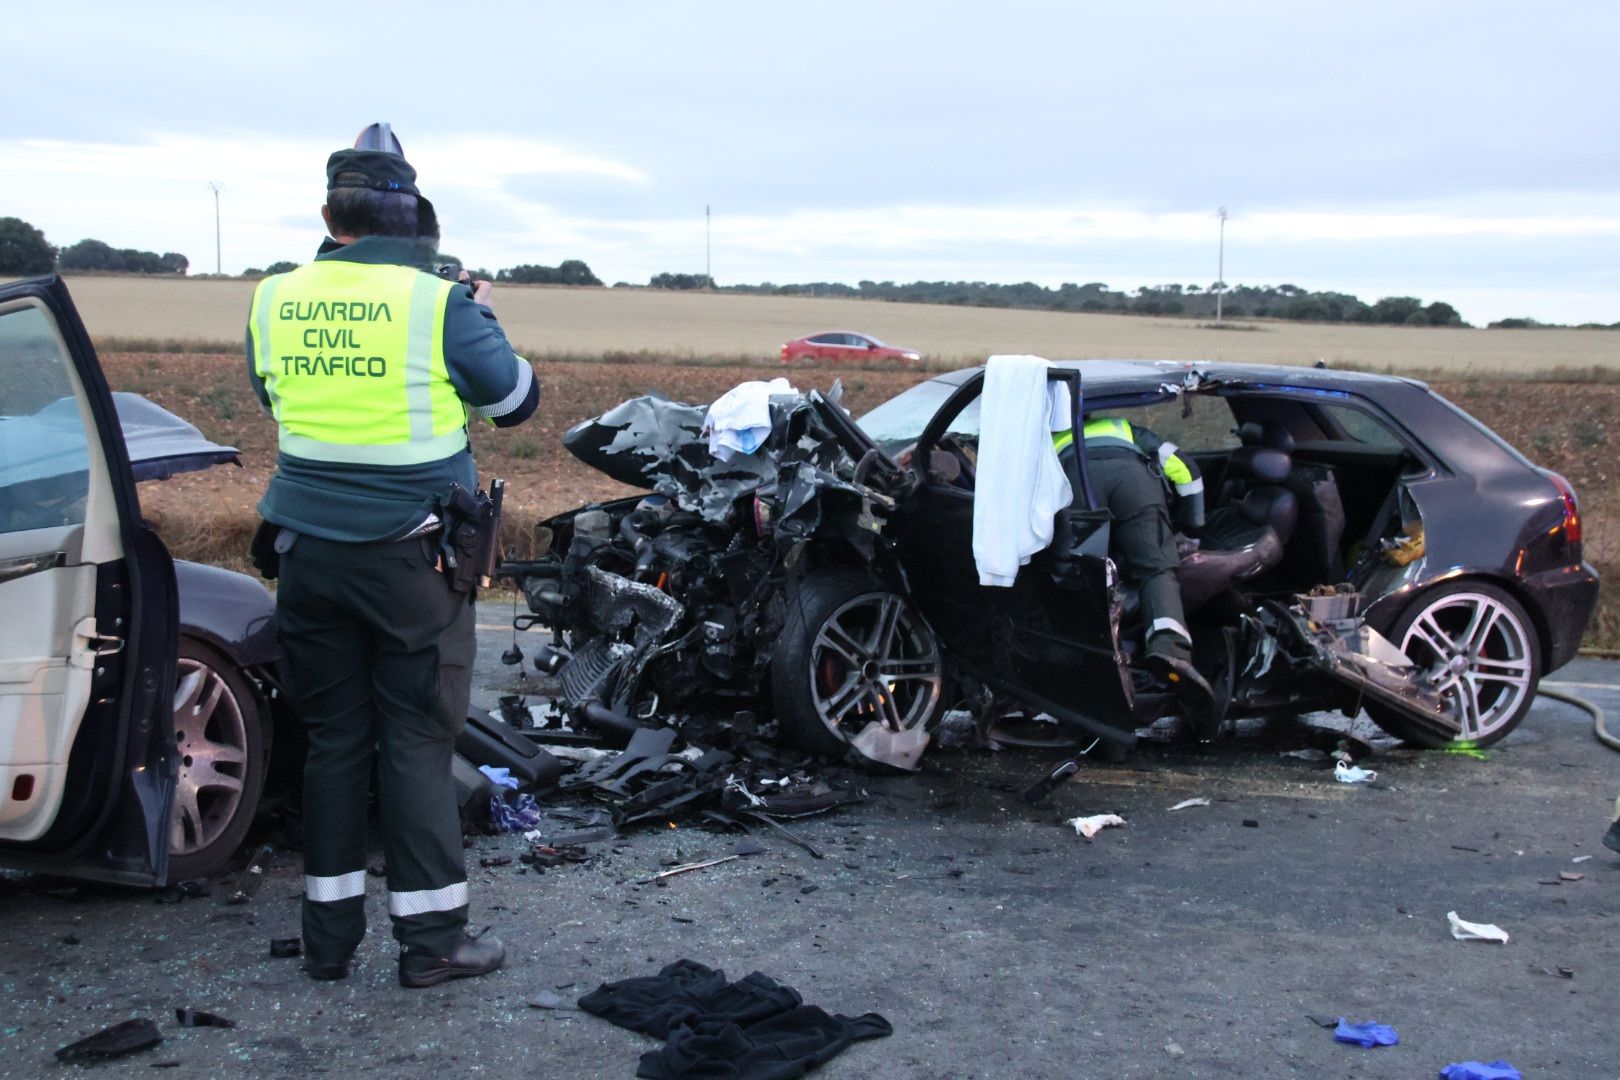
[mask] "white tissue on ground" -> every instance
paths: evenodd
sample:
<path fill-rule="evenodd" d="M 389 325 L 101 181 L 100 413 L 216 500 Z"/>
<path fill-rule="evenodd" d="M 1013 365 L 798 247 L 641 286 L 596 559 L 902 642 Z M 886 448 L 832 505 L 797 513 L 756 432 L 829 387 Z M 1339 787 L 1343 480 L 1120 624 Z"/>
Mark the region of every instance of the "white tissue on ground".
<path fill-rule="evenodd" d="M 1076 832 L 1089 840 L 1105 827 L 1124 826 L 1127 822 L 1121 817 L 1114 814 L 1101 814 L 1087 817 L 1078 817 L 1066 820 L 1066 824 L 1073 826 Z"/>
<path fill-rule="evenodd" d="M 1506 944 L 1510 939 L 1509 934 L 1497 925 L 1474 923 L 1461 919 L 1455 911 L 1447 912 L 1447 918 L 1453 937 L 1462 941 L 1486 941 Z"/>

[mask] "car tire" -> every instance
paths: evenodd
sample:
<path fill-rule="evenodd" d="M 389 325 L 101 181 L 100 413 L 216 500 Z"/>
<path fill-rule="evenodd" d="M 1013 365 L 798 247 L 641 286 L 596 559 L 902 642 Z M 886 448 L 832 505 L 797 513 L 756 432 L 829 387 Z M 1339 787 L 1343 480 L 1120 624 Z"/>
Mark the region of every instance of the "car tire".
<path fill-rule="evenodd" d="M 943 699 L 943 655 L 933 631 L 907 601 L 860 571 L 838 570 L 810 574 L 790 596 L 785 625 L 771 660 L 770 683 L 776 715 L 786 736 L 802 749 L 824 758 L 879 764 L 851 743 L 872 722 L 896 731 L 930 730 L 937 721 Z"/>
<path fill-rule="evenodd" d="M 169 874 L 171 880 L 206 878 L 221 872 L 242 843 L 256 816 L 267 772 L 271 727 L 266 704 L 245 674 L 217 649 L 195 638 L 182 636 L 174 700 L 177 776 L 171 820 Z"/>
<path fill-rule="evenodd" d="M 1385 635 L 1412 660 L 1433 670 L 1448 700 L 1461 709 L 1465 730 L 1459 739 L 1447 741 L 1418 727 L 1387 706 L 1368 706 L 1368 713 L 1381 727 L 1405 741 L 1432 749 L 1453 745 L 1488 746 L 1509 735 L 1531 708 L 1541 674 L 1541 645 L 1535 625 L 1521 603 L 1502 587 L 1465 579 L 1425 591 L 1406 606 Z"/>

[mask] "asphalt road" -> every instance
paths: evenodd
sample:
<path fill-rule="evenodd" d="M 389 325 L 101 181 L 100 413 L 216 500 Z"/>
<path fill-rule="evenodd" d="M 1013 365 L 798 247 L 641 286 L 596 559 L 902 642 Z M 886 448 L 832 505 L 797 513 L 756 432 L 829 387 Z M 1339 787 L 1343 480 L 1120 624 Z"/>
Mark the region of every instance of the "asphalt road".
<path fill-rule="evenodd" d="M 96 889 L 51 890 L 35 879 L 0 881 L 0 1075 L 36 1077 L 54 1068 L 54 1048 L 133 1015 L 159 1019 L 167 1041 L 105 1071 L 146 1075 L 152 1064 L 178 1061 L 178 1076 L 347 1074 L 629 1077 L 650 1041 L 578 1012 L 532 1009 L 527 1002 L 550 989 L 569 1001 L 579 992 L 686 957 L 741 975 L 762 970 L 836 1013 L 882 1012 L 895 1025 L 892 1037 L 857 1045 L 816 1074 L 825 1077 L 1431 1077 L 1449 1061 L 1507 1059 L 1530 1077 L 1620 1078 L 1620 858 L 1599 844 L 1620 785 L 1620 755 L 1600 747 L 1579 710 L 1541 700 L 1517 734 L 1482 759 L 1393 749 L 1376 754 L 1377 784 L 1353 788 L 1277 753 L 1300 743 L 1287 733 L 1228 744 L 1210 755 L 1146 748 L 1119 765 L 1089 765 L 1043 807 L 1026 808 L 1016 795 L 1044 766 L 1032 752 L 936 753 L 918 777 L 871 780 L 867 802 L 796 827 L 830 854 L 822 861 L 766 835 L 769 854 L 674 878 L 664 887 L 637 885 L 670 856 L 723 851 L 730 840 L 683 828 L 636 832 L 587 865 L 524 873 L 516 865 L 473 872 L 475 925 L 493 923 L 511 955 L 503 973 L 419 993 L 398 989 L 380 881 L 371 880 L 373 930 L 348 981 L 315 985 L 289 960 L 266 959 L 267 939 L 296 933 L 300 866 L 295 853 L 276 856 L 260 894 L 246 909 Z M 1620 715 L 1620 665 L 1581 660 L 1554 678 Z M 1338 1044 L 1309 1015 L 1381 1021 L 1399 1029 L 1400 1046 L 1368 1050 Z M 1446 929 L 1447 911 L 1509 930 L 1509 945 L 1456 942 Z M 174 1007 L 203 1008 L 237 1020 L 235 1030 L 178 1029 Z M 1086 842 L 1062 819 L 1105 811 L 1128 821 Z M 499 634 L 483 634 L 485 687 L 502 680 Z M 517 838 L 484 838 L 470 854 L 519 853 Z M 1213 804 L 1171 813 L 1171 804 L 1198 795 Z"/>

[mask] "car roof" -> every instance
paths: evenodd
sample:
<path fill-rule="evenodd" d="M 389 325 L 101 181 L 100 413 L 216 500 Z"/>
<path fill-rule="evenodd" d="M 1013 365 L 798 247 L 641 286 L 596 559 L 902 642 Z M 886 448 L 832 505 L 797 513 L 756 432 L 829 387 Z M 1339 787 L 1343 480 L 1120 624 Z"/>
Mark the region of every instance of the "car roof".
<path fill-rule="evenodd" d="M 1423 384 L 1406 377 L 1313 367 L 1216 361 L 1149 360 L 1145 359 L 1096 359 L 1092 360 L 1053 360 L 1053 366 L 1080 371 L 1086 393 L 1154 390 L 1166 383 L 1178 383 L 1191 371 L 1228 382 L 1316 387 L 1327 389 L 1349 389 L 1357 385 Z M 938 374 L 934 380 L 952 385 L 961 385 L 974 374 L 983 370 L 982 365 Z"/>

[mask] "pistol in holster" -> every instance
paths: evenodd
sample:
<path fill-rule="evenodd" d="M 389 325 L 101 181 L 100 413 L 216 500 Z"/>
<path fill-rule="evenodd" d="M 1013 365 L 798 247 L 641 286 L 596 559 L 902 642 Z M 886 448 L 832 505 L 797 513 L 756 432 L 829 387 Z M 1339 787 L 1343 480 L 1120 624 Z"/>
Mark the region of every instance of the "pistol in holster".
<path fill-rule="evenodd" d="M 499 534 L 504 480 L 492 479 L 488 495 L 481 491 L 470 493 L 458 484 L 452 484 L 449 490 L 439 501 L 438 514 L 443 523 L 439 547 L 440 563 L 451 589 L 458 593 L 470 593 L 480 586 L 488 587 L 499 553 Z"/>

